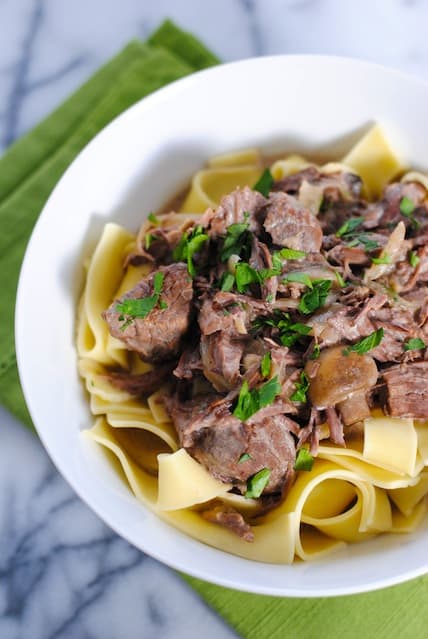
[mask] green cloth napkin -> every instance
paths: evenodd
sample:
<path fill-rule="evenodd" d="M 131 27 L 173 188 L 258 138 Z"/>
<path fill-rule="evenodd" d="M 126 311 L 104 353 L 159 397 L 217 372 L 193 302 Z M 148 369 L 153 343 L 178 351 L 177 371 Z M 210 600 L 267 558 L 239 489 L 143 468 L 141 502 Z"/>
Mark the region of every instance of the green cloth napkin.
<path fill-rule="evenodd" d="M 122 111 L 146 95 L 166 84 L 192 72 L 219 63 L 218 59 L 195 38 L 167 21 L 144 43 L 133 41 L 42 123 L 11 147 L 0 161 L 0 305 L 2 317 L 0 324 L 0 401 L 27 426 L 32 427 L 19 384 L 14 348 L 13 325 L 15 295 L 19 269 L 31 230 L 50 192 L 71 161 L 96 133 Z M 336 638 L 417 639 L 428 636 L 428 576 L 378 592 L 332 599 L 294 599 L 266 597 L 232 591 L 191 578 L 184 577 L 245 639 L 332 639 Z"/>

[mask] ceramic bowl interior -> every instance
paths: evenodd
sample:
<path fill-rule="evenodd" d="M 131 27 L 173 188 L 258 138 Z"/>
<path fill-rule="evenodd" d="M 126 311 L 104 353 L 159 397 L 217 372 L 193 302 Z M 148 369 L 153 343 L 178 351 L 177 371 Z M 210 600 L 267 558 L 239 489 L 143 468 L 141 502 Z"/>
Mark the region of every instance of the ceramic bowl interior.
<path fill-rule="evenodd" d="M 135 231 L 147 213 L 157 209 L 188 182 L 190 176 L 214 154 L 254 146 L 269 154 L 280 152 L 320 153 L 339 158 L 374 121 L 381 122 L 392 144 L 411 167 L 428 169 L 428 85 L 381 67 L 351 60 L 316 56 L 283 56 L 255 59 L 224 65 L 183 79 L 142 100 L 103 130 L 73 162 L 54 190 L 41 215 L 31 238 L 22 269 L 17 300 L 16 337 L 19 369 L 26 400 L 40 436 L 55 465 L 85 502 L 118 533 L 142 550 L 169 565 L 203 579 L 234 588 L 261 593 L 291 596 L 324 596 L 358 592 L 395 583 L 428 571 L 428 522 L 412 535 L 379 537 L 313 563 L 297 563 L 291 566 L 262 564 L 232 556 L 193 540 L 160 520 L 136 501 L 98 448 L 82 441 L 78 431 L 90 427 L 92 419 L 77 371 L 74 342 L 76 305 L 83 281 L 83 260 L 90 254 L 105 222 L 113 220 Z"/>

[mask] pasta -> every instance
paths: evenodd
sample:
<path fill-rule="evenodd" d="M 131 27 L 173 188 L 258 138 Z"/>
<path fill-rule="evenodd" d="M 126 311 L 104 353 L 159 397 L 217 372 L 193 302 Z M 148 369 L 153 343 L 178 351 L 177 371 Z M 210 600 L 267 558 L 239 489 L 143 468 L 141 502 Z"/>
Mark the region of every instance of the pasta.
<path fill-rule="evenodd" d="M 78 367 L 90 399 L 90 409 L 95 418 L 93 427 L 83 432 L 83 436 L 110 451 L 118 461 L 126 481 L 135 497 L 164 520 L 192 537 L 217 548 L 251 560 L 289 564 L 296 559 L 309 560 L 325 556 L 349 543 L 361 542 L 381 533 L 406 533 L 415 529 L 424 517 L 428 482 L 428 421 L 412 417 L 389 416 L 376 409 L 361 420 L 362 428 L 343 445 L 335 443 L 326 424 L 317 424 L 319 445 L 308 438 L 301 447 L 312 460 L 311 470 L 297 470 L 294 480 L 288 483 L 285 495 L 271 509 L 267 502 L 235 490 L 236 484 L 215 476 L 182 445 L 164 401 L 171 389 L 168 379 L 142 396 L 136 395 L 120 383 L 122 370 L 138 381 L 158 372 L 159 364 L 145 362 L 120 339 L 111 335 L 102 314 L 115 300 L 120 299 L 150 273 L 152 266 L 148 256 L 151 224 L 148 220 L 136 236 L 115 223 L 107 224 L 87 267 L 85 288 L 78 309 L 77 336 Z M 196 173 L 179 211 L 159 217 L 185 233 L 207 209 L 216 209 L 223 195 L 238 186 L 253 186 L 263 170 L 263 159 L 255 149 L 213 157 L 207 167 Z M 368 132 L 340 163 L 329 163 L 319 168 L 326 179 L 342 171 L 350 171 L 362 178 L 365 193 L 369 198 L 378 197 L 393 178 L 404 173 L 404 168 L 390 148 L 380 127 L 376 126 Z M 306 159 L 295 154 L 271 163 L 271 176 L 278 181 L 314 166 Z M 218 512 L 239 514 L 246 520 L 250 544 L 216 519 Z M 324 196 L 316 185 L 305 182 L 300 193 L 302 205 L 316 215 Z M 415 172 L 404 174 L 403 183 L 419 184 L 428 189 L 428 177 Z M 293 308 L 293 300 L 290 296 L 286 312 Z M 381 258 L 388 268 L 387 257 L 381 252 Z"/>

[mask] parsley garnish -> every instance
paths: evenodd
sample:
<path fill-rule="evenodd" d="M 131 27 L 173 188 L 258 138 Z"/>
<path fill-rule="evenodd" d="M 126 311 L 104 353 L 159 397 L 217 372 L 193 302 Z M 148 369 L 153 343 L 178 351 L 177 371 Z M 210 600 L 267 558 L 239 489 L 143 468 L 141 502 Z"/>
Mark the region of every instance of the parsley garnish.
<path fill-rule="evenodd" d="M 343 277 L 339 271 L 335 270 L 335 274 L 337 282 L 340 288 L 342 288 L 346 287 L 346 283 Z"/>
<path fill-rule="evenodd" d="M 416 207 L 415 203 L 411 199 L 404 195 L 400 202 L 400 213 L 409 219 L 411 223 L 415 228 L 419 228 L 419 222 L 415 218 L 413 214 Z"/>
<path fill-rule="evenodd" d="M 254 475 L 247 480 L 247 490 L 245 494 L 245 498 L 259 498 L 265 488 L 269 482 L 271 471 L 267 468 L 263 468 Z"/>
<path fill-rule="evenodd" d="M 204 233 L 201 226 L 197 226 L 189 232 L 184 233 L 179 243 L 173 253 L 173 259 L 176 261 L 187 261 L 188 272 L 192 277 L 196 275 L 196 270 L 193 261 L 193 255 L 199 251 L 204 243 L 209 239 L 208 235 Z"/>
<path fill-rule="evenodd" d="M 299 304 L 297 308 L 304 314 L 308 314 L 312 313 L 324 304 L 330 290 L 332 284 L 331 280 L 312 280 L 312 288 L 301 297 Z"/>
<path fill-rule="evenodd" d="M 152 241 L 158 239 L 154 235 L 150 233 L 146 233 L 145 236 L 145 248 L 147 251 L 150 247 L 152 243 Z"/>
<path fill-rule="evenodd" d="M 260 277 L 258 272 L 254 269 L 246 262 L 238 262 L 235 267 L 235 277 L 236 285 L 238 292 L 243 293 L 247 290 L 248 286 L 253 283 L 260 283 Z"/>
<path fill-rule="evenodd" d="M 407 217 L 411 216 L 415 209 L 415 203 L 411 199 L 406 196 L 405 196 L 401 199 L 400 204 L 400 211 L 403 215 Z"/>
<path fill-rule="evenodd" d="M 370 251 L 380 247 L 379 246 L 378 242 L 370 238 L 370 235 L 367 233 L 362 232 L 362 233 L 353 234 L 349 234 L 349 235 L 343 238 L 344 239 L 348 240 L 347 245 L 349 248 L 354 247 L 359 245 L 363 246 L 365 251 Z"/>
<path fill-rule="evenodd" d="M 361 355 L 368 352 L 379 345 L 383 338 L 384 334 L 384 328 L 380 328 L 375 331 L 355 344 L 344 349 L 343 352 L 346 355 L 351 352 L 355 352 Z"/>
<path fill-rule="evenodd" d="M 409 261 L 410 265 L 414 268 L 419 264 L 420 260 L 420 259 L 416 252 L 414 251 L 410 251 L 409 254 Z"/>
<path fill-rule="evenodd" d="M 148 216 L 148 219 L 153 225 L 157 225 L 156 226 L 160 224 L 160 220 L 159 219 L 156 215 L 151 212 Z"/>
<path fill-rule="evenodd" d="M 279 339 L 284 346 L 291 347 L 300 337 L 308 335 L 312 330 L 312 328 L 302 323 L 297 322 L 293 323 L 289 314 L 277 310 L 272 317 L 258 317 L 253 324 L 253 328 L 258 329 L 265 325 L 271 326 L 277 328 L 279 331 Z"/>
<path fill-rule="evenodd" d="M 251 234 L 249 231 L 249 224 L 245 222 L 243 223 L 239 223 L 231 224 L 227 229 L 227 234 L 224 240 L 223 247 L 220 256 L 221 261 L 226 262 L 231 255 L 237 255 L 246 259 L 249 257 L 251 249 Z"/>
<path fill-rule="evenodd" d="M 269 168 L 266 168 L 263 172 L 259 179 L 252 188 L 257 191 L 261 193 L 263 196 L 268 197 L 274 182 L 274 179 L 271 172 Z"/>
<path fill-rule="evenodd" d="M 422 339 L 418 338 L 410 338 L 404 345 L 404 349 L 405 351 L 418 350 L 425 348 L 426 346 L 425 342 Z"/>
<path fill-rule="evenodd" d="M 271 369 L 271 354 L 272 353 L 269 352 L 265 353 L 261 361 L 261 372 L 262 376 L 266 378 L 269 376 Z"/>
<path fill-rule="evenodd" d="M 229 272 L 225 271 L 220 279 L 219 285 L 221 290 L 226 292 L 231 291 L 233 287 L 235 282 L 235 278 L 233 274 Z"/>
<path fill-rule="evenodd" d="M 307 287 L 311 289 L 313 288 L 312 281 L 307 273 L 297 272 L 288 273 L 283 279 L 283 282 L 294 282 L 303 284 Z"/>
<path fill-rule="evenodd" d="M 243 453 L 240 457 L 238 461 L 239 464 L 252 459 L 252 456 L 248 453 Z"/>
<path fill-rule="evenodd" d="M 357 228 L 363 224 L 364 218 L 362 217 L 355 218 L 351 218 L 344 223 L 339 229 L 336 233 L 336 237 L 342 237 L 353 232 Z"/>
<path fill-rule="evenodd" d="M 320 348 L 319 344 L 315 343 L 313 347 L 313 349 L 312 353 L 309 358 L 309 359 L 314 360 L 318 359 L 320 355 Z"/>
<path fill-rule="evenodd" d="M 314 463 L 314 459 L 310 452 L 305 448 L 300 448 L 297 454 L 296 460 L 294 466 L 294 470 L 299 471 L 311 471 Z"/>
<path fill-rule="evenodd" d="M 391 256 L 385 253 L 384 255 L 380 256 L 377 258 L 372 258 L 371 260 L 373 264 L 391 264 L 392 258 L 391 260 Z"/>
<path fill-rule="evenodd" d="M 281 258 L 288 260 L 298 260 L 303 258 L 306 257 L 306 253 L 304 251 L 287 248 L 284 248 L 277 252 L 277 254 L 278 252 Z"/>
<path fill-rule="evenodd" d="M 295 390 L 290 398 L 292 402 L 293 401 L 304 403 L 307 401 L 307 392 L 309 388 L 310 382 L 309 384 L 309 379 L 306 373 L 303 370 L 300 374 L 299 381 L 295 385 Z"/>
<path fill-rule="evenodd" d="M 366 251 L 375 250 L 379 245 L 375 240 L 371 239 L 369 234 L 363 231 L 358 230 L 365 219 L 361 217 L 356 218 L 352 218 L 346 221 L 339 229 L 336 233 L 336 237 L 340 237 L 347 242 L 347 247 L 352 247 L 362 245 Z"/>
<path fill-rule="evenodd" d="M 234 416 L 238 417 L 241 421 L 245 421 L 262 408 L 270 404 L 281 391 L 281 386 L 278 381 L 278 377 L 274 377 L 259 388 L 250 390 L 248 383 L 245 379 L 240 391 L 237 404 L 233 412 Z"/>
<path fill-rule="evenodd" d="M 116 305 L 115 309 L 120 315 L 118 320 L 124 322 L 121 327 L 122 332 L 131 324 L 134 319 L 143 319 L 153 310 L 158 303 L 162 289 L 164 278 L 164 273 L 158 271 L 155 274 L 153 280 L 153 295 L 143 298 L 132 299 L 134 298 L 125 299 Z M 159 305 L 161 309 L 166 308 L 165 303 L 161 301 Z"/>

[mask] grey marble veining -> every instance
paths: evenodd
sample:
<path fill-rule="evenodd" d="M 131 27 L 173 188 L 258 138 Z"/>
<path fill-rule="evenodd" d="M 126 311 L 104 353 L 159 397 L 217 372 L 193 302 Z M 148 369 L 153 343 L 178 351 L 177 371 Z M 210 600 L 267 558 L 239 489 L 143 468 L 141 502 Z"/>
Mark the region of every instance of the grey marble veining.
<path fill-rule="evenodd" d="M 44 117 L 132 37 L 144 38 L 167 16 L 198 35 L 224 60 L 279 53 L 321 53 L 354 56 L 393 66 L 428 79 L 428 41 L 426 34 L 428 3 L 419 0 L 268 0 L 21 0 L 0 0 L 0 152 Z M 108 529 L 77 497 L 53 467 L 40 443 L 0 408 L 1 447 L 0 452 L 0 639 L 128 639 L 139 638 L 186 639 L 197 637 L 225 639 L 236 635 L 170 570 L 139 552 Z"/>

